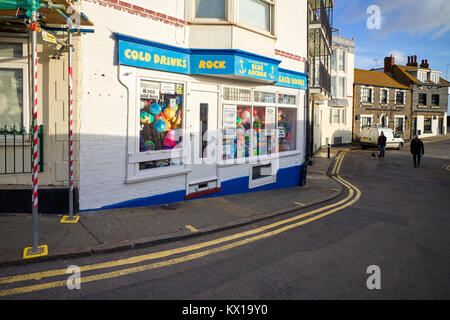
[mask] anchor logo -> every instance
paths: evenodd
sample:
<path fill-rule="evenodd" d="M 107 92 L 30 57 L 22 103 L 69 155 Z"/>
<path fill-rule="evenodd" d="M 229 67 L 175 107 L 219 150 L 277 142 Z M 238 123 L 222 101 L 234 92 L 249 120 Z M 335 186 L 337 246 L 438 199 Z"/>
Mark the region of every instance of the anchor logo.
<path fill-rule="evenodd" d="M 239 70 L 241 74 L 245 74 L 247 70 L 248 69 L 244 68 L 243 63 L 244 63 L 242 59 L 240 59 L 240 70 Z"/>
<path fill-rule="evenodd" d="M 273 79 L 275 78 L 274 72 L 275 68 L 276 67 L 272 66 L 271 69 L 272 70 L 270 74 L 269 75 L 270 78 Z"/>

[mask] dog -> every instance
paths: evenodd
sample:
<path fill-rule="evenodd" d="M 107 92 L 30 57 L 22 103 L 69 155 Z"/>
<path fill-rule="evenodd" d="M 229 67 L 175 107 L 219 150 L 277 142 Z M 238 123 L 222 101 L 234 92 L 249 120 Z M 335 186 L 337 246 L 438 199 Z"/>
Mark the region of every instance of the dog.
<path fill-rule="evenodd" d="M 371 155 L 374 159 L 375 160 L 380 159 L 380 154 L 378 154 L 374 152 L 372 152 Z"/>

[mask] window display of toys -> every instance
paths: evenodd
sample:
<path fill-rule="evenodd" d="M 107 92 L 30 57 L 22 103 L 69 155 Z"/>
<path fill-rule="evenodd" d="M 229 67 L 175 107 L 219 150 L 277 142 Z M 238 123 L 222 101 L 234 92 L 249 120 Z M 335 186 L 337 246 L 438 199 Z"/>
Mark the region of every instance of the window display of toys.
<path fill-rule="evenodd" d="M 180 109 L 178 112 L 178 114 L 174 119 L 174 120 L 171 125 L 171 128 L 174 129 L 179 129 L 180 127 L 182 117 L 182 113 Z"/>
<path fill-rule="evenodd" d="M 163 149 L 172 149 L 178 144 L 180 136 L 179 131 L 180 130 L 169 129 L 169 130 L 166 135 L 163 142 Z"/>
<path fill-rule="evenodd" d="M 152 123 L 150 121 L 150 116 L 151 116 L 148 112 L 144 111 L 141 111 L 140 114 L 140 123 L 143 124 L 148 124 Z"/>
<path fill-rule="evenodd" d="M 144 143 L 142 150 L 144 151 L 155 150 L 156 147 L 155 146 L 154 142 L 150 140 L 146 140 Z"/>
<path fill-rule="evenodd" d="M 150 114 L 151 114 L 155 116 L 159 115 L 161 113 L 162 109 L 161 105 L 157 103 L 153 103 L 150 107 L 149 110 Z"/>
<path fill-rule="evenodd" d="M 236 146 L 236 158 L 241 158 L 245 157 L 245 136 L 243 135 L 237 137 Z"/>
<path fill-rule="evenodd" d="M 154 129 L 158 132 L 164 132 L 166 130 L 167 126 L 166 122 L 162 119 L 162 116 L 159 116 L 158 120 L 156 121 L 154 125 Z"/>
<path fill-rule="evenodd" d="M 172 122 L 172 119 L 175 118 L 176 114 L 176 110 L 169 107 L 168 107 L 164 109 L 164 112 L 163 112 L 167 120 L 170 120 L 168 121 Z"/>

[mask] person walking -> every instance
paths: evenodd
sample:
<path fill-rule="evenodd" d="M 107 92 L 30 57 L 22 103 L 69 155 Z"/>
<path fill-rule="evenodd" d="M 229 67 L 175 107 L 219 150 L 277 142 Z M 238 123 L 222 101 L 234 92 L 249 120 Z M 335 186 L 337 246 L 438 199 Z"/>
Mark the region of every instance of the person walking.
<path fill-rule="evenodd" d="M 385 158 L 385 152 L 387 139 L 382 130 L 381 133 L 378 139 L 377 145 L 380 151 L 379 158 L 380 160 Z"/>
<path fill-rule="evenodd" d="M 413 140 L 411 141 L 410 146 L 410 150 L 413 157 L 414 168 L 420 167 L 420 164 L 421 158 L 424 153 L 424 143 L 419 139 L 417 135 L 415 135 Z"/>

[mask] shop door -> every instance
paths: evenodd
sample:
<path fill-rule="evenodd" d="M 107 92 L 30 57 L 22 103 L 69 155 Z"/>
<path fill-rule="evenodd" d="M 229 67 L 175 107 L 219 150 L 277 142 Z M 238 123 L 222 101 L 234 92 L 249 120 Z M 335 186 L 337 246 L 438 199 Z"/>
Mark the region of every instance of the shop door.
<path fill-rule="evenodd" d="M 188 110 L 188 125 L 190 141 L 190 167 L 191 171 L 187 177 L 187 194 L 189 195 L 209 193 L 217 189 L 217 159 L 218 139 L 217 120 L 218 98 L 218 93 L 212 92 L 192 91 L 191 96 L 192 96 L 191 103 Z"/>

